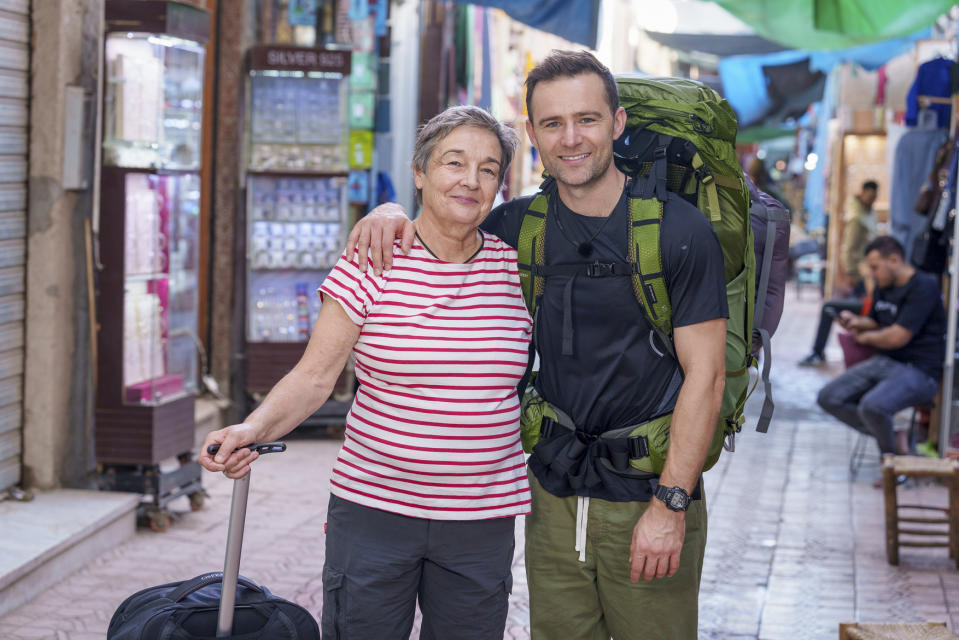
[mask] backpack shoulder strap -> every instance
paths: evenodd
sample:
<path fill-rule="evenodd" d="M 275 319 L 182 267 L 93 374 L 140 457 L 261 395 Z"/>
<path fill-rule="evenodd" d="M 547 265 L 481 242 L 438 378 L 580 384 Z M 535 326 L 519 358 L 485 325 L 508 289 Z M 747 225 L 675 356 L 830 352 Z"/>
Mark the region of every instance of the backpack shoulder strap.
<path fill-rule="evenodd" d="M 672 350 L 672 310 L 666 286 L 661 254 L 660 233 L 664 206 L 663 202 L 655 198 L 641 198 L 630 195 L 629 206 L 631 231 L 628 249 L 628 261 L 636 265 L 636 272 L 632 277 L 634 293 L 656 331 L 664 341 L 666 347 Z"/>
<path fill-rule="evenodd" d="M 756 203 L 751 209 L 750 215 L 757 215 L 766 220 L 766 235 L 764 241 L 763 260 L 759 268 L 759 281 L 754 309 L 753 334 L 760 342 L 763 354 L 763 367 L 760 378 L 764 386 L 764 401 L 757 424 L 756 430 L 763 433 L 767 432 L 774 408 L 771 383 L 769 378 L 772 356 L 769 332 L 762 325 L 765 313 L 765 307 L 778 224 L 789 224 L 791 220 L 789 212 L 785 210 L 772 210 L 761 203 Z"/>
<path fill-rule="evenodd" d="M 691 160 L 691 165 L 697 177 L 703 186 L 705 198 L 700 197 L 700 208 L 706 213 L 710 221 L 714 224 L 718 223 L 721 219 L 721 211 L 717 188 L 718 181 L 716 176 L 709 171 L 698 151 L 693 156 Z M 741 188 L 741 185 L 736 185 L 736 188 Z M 730 183 L 724 180 L 727 186 Z"/>
<path fill-rule="evenodd" d="M 544 286 L 541 278 L 535 278 L 533 271 L 533 265 L 543 265 L 545 261 L 545 224 L 548 207 L 548 192 L 542 189 L 539 194 L 531 201 L 522 221 L 517 247 L 519 276 L 523 295 L 530 314 L 534 315 L 537 298 L 542 295 Z"/>

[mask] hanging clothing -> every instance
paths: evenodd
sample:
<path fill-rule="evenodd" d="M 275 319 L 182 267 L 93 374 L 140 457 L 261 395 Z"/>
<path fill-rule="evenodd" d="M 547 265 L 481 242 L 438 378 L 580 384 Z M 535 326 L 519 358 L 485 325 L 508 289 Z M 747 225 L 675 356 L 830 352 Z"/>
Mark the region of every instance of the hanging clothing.
<path fill-rule="evenodd" d="M 890 200 L 890 232 L 906 249 L 906 259 L 910 260 L 914 237 L 924 229 L 926 218 L 915 212 L 914 206 L 921 187 L 933 168 L 936 151 L 947 140 L 947 132 L 943 129 L 912 130 L 902 135 L 896 147 L 893 164 Z"/>
<path fill-rule="evenodd" d="M 920 95 L 925 96 L 949 98 L 952 92 L 950 73 L 953 62 L 945 58 L 937 58 L 920 65 L 915 79 L 908 93 L 906 103 L 905 123 L 910 126 L 916 126 L 920 107 L 918 98 Z M 937 113 L 939 127 L 949 129 L 951 109 L 950 104 L 934 104 L 929 107 Z"/>

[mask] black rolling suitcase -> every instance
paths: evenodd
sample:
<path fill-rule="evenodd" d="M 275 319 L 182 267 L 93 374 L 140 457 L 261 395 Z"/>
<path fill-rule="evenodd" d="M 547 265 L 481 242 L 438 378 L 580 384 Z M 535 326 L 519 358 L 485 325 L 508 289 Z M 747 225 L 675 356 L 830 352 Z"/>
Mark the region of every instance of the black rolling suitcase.
<path fill-rule="evenodd" d="M 244 478 L 235 481 L 232 501 L 224 572 L 207 573 L 190 580 L 147 588 L 127 598 L 114 613 L 108 628 L 107 640 L 203 640 L 209 638 L 230 638 L 284 640 L 319 640 L 320 635 L 317 623 L 308 611 L 298 605 L 273 595 L 266 588 L 238 575 L 250 477 L 249 472 Z M 286 447 L 282 442 L 252 445 L 260 454 L 284 451 Z"/>

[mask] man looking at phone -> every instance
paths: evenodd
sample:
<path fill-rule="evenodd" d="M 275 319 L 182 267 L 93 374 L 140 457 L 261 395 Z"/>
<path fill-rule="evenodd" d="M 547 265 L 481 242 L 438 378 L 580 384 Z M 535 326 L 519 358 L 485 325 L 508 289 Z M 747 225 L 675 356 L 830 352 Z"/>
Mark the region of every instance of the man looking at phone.
<path fill-rule="evenodd" d="M 883 454 L 907 453 L 896 445 L 893 430 L 893 415 L 900 410 L 928 401 L 936 394 L 941 376 L 946 319 L 938 282 L 934 276 L 917 270 L 905 260 L 903 248 L 892 236 L 880 236 L 868 244 L 864 251 L 867 265 L 876 286 L 871 309 L 867 316 L 859 316 L 847 310 L 841 311 L 837 319 L 840 325 L 854 334 L 858 343 L 875 348 L 876 354 L 854 366 L 825 386 L 818 395 L 818 403 L 824 410 L 859 431 L 875 437 Z"/>

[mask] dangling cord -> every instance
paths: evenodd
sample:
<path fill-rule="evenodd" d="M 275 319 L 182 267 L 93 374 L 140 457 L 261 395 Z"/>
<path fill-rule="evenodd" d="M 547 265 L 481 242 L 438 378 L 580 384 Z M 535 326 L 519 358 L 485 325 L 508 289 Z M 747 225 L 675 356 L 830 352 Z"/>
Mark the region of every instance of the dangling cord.
<path fill-rule="evenodd" d="M 576 539 L 574 549 L 579 552 L 578 561 L 586 563 L 586 541 L 588 517 L 588 512 L 590 497 L 577 496 Z"/>
<path fill-rule="evenodd" d="M 558 205 L 554 204 L 557 198 L 551 198 L 548 203 L 558 228 L 565 239 L 573 246 L 577 248 L 577 253 L 584 258 L 588 258 L 592 255 L 594 247 L 593 243 L 603 231 L 606 225 L 612 217 L 620 201 L 626 196 L 626 192 L 625 188 L 627 183 L 624 180 L 624 188 L 619 200 L 594 233 L 586 240 L 581 242 L 577 242 L 571 238 L 565 227 L 559 214 Z"/>

